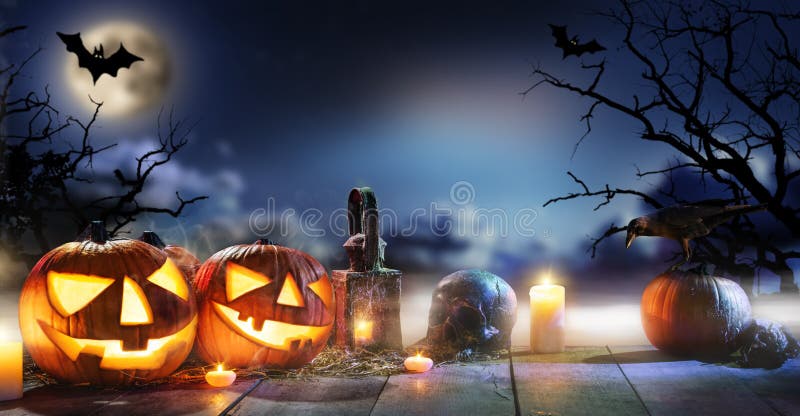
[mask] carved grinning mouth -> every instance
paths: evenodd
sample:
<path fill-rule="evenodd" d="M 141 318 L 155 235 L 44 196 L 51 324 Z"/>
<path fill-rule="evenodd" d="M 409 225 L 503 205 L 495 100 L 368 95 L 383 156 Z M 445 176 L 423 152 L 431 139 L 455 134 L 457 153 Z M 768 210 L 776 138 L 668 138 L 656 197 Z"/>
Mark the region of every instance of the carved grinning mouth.
<path fill-rule="evenodd" d="M 238 319 L 240 312 L 219 303 L 212 302 L 216 312 L 227 325 L 235 329 L 239 334 L 253 342 L 272 348 L 287 351 L 304 346 L 306 344 L 311 344 L 317 340 L 324 338 L 326 333 L 331 330 L 332 325 L 318 326 L 297 325 L 271 320 L 264 320 L 260 330 L 255 329 L 253 316 L 244 321 Z"/>
<path fill-rule="evenodd" d="M 107 370 L 154 370 L 163 367 L 169 352 L 178 349 L 182 348 L 182 344 L 191 343 L 195 336 L 197 319 L 196 315 L 190 323 L 174 334 L 160 338 L 148 340 L 146 349 L 126 351 L 122 349 L 122 340 L 99 340 L 74 338 L 59 331 L 40 320 L 38 322 L 41 328 L 52 342 L 73 361 L 77 360 L 80 354 L 90 354 L 101 358 L 100 368 Z"/>

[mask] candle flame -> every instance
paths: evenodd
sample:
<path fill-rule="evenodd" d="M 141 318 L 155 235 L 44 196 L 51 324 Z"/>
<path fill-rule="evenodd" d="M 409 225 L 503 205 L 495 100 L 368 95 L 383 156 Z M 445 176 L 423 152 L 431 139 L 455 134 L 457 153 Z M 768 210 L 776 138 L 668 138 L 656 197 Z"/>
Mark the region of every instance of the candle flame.
<path fill-rule="evenodd" d="M 217 367 L 217 371 L 221 371 L 219 372 L 223 371 L 223 367 L 222 364 L 218 364 Z"/>
<path fill-rule="evenodd" d="M 550 285 L 552 281 L 552 271 L 551 267 L 548 267 L 548 269 L 540 274 L 540 278 L 542 282 L 543 285 Z"/>
<path fill-rule="evenodd" d="M 417 352 L 416 357 L 418 359 L 422 358 L 421 353 Z"/>
<path fill-rule="evenodd" d="M 538 271 L 538 275 L 539 279 L 542 283 L 542 285 L 546 286 L 554 284 L 553 283 L 553 270 L 552 265 L 549 265 L 546 269 Z"/>

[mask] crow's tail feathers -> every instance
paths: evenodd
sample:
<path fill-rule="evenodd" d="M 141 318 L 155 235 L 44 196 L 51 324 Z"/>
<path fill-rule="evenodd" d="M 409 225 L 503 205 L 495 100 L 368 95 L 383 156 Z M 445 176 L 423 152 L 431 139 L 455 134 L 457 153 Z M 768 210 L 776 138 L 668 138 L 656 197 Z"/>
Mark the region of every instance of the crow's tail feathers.
<path fill-rule="evenodd" d="M 703 222 L 707 227 L 712 228 L 724 223 L 733 218 L 740 215 L 744 215 L 755 212 L 766 210 L 768 204 L 760 204 L 756 205 L 733 205 L 724 207 L 724 211 L 718 214 L 705 218 Z"/>
<path fill-rule="evenodd" d="M 724 207 L 727 214 L 734 215 L 742 215 L 753 212 L 761 211 L 767 209 L 767 204 L 760 204 L 756 205 L 736 205 Z"/>

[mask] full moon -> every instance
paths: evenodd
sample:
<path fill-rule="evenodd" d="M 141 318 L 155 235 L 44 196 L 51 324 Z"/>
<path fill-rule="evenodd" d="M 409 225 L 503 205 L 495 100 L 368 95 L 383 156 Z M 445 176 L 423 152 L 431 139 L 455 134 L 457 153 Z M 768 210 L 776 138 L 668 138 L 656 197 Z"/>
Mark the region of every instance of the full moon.
<path fill-rule="evenodd" d="M 135 115 L 160 103 L 168 88 L 171 72 L 171 67 L 167 50 L 162 40 L 147 28 L 136 23 L 119 21 L 105 23 L 80 33 L 83 43 L 90 52 L 96 47 L 103 46 L 106 59 L 118 50 L 120 43 L 131 53 L 144 59 L 132 64 L 130 68 L 121 68 L 115 78 L 105 73 L 93 84 L 92 77 L 88 70 L 78 66 L 77 56 L 72 53 L 65 54 L 65 72 L 68 85 L 79 101 L 86 105 L 88 109 L 95 109 L 88 96 L 97 101 L 103 102 L 100 114 L 111 117 L 123 117 Z"/>

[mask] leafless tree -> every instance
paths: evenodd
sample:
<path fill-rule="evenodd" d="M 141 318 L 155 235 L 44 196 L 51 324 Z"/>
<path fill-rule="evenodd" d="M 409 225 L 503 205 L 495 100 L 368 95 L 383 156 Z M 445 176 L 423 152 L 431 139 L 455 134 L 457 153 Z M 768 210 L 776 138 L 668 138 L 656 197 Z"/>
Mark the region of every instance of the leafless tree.
<path fill-rule="evenodd" d="M 798 293 L 790 261 L 800 258 L 797 241 L 800 236 L 800 62 L 796 43 L 800 20 L 800 11 L 759 8 L 760 3 L 717 1 L 702 2 L 622 0 L 616 8 L 598 14 L 599 18 L 609 18 L 622 32 L 621 55 L 625 56 L 625 66 L 634 62 L 642 68 L 639 84 L 627 91 L 608 87 L 607 76 L 623 68 L 601 57 L 580 63 L 587 80 L 567 80 L 538 66 L 532 70 L 536 79 L 524 96 L 545 84 L 589 99 L 587 110 L 580 118 L 587 130 L 576 144 L 576 149 L 591 132 L 591 123 L 597 109 L 604 107 L 635 121 L 641 129 L 640 140 L 668 145 L 675 151 L 665 168 L 636 172 L 638 177 L 664 176 L 666 185 L 656 190 L 622 189 L 608 185 L 595 190 L 572 173 L 568 173 L 579 187 L 579 191 L 548 200 L 545 205 L 575 198 L 602 197 L 595 210 L 609 204 L 617 196 L 635 196 L 653 208 L 689 201 L 671 184 L 676 175 L 689 175 L 697 178 L 698 186 L 713 184 L 724 191 L 732 204 L 765 203 L 773 224 L 768 227 L 758 226 L 745 216 L 716 229 L 708 238 L 697 240 L 694 259 L 714 264 L 720 272 L 741 277 L 746 290 L 756 273 L 766 269 L 779 276 L 781 292 Z M 593 256 L 599 243 L 627 228 L 612 223 L 603 234 L 595 238 L 590 248 Z M 767 162 L 773 171 L 769 178 L 757 175 L 753 167 L 754 157 Z"/>
<path fill-rule="evenodd" d="M 178 218 L 187 206 L 208 197 L 200 195 L 186 200 L 176 192 L 176 206 L 169 208 L 149 205 L 141 201 L 141 195 L 154 171 L 159 167 L 171 161 L 175 154 L 188 143 L 187 136 L 193 127 L 182 120 L 175 120 L 171 111 L 168 117 L 168 126 L 161 128 L 162 113 L 158 117 L 157 126 L 159 143 L 154 149 L 135 157 L 136 167 L 134 172 L 126 174 L 118 169 L 114 172 L 115 192 L 100 196 L 90 190 L 97 178 L 92 168 L 94 159 L 116 145 L 93 146 L 90 134 L 102 107 L 102 103 L 92 100 L 94 111 L 89 120 L 80 120 L 71 116 L 64 116 L 52 106 L 50 93 L 46 87 L 42 93 L 30 91 L 18 96 L 13 89 L 26 67 L 42 49 L 38 49 L 19 64 L 10 64 L 0 70 L 0 161 L 0 250 L 6 251 L 13 258 L 25 260 L 29 265 L 52 247 L 47 232 L 48 227 L 60 226 L 71 222 L 74 226 L 73 235 L 88 225 L 91 220 L 102 220 L 109 226 L 112 236 L 122 231 L 142 213 L 166 214 Z M 23 25 L 0 30 L 0 39 L 24 29 Z"/>

